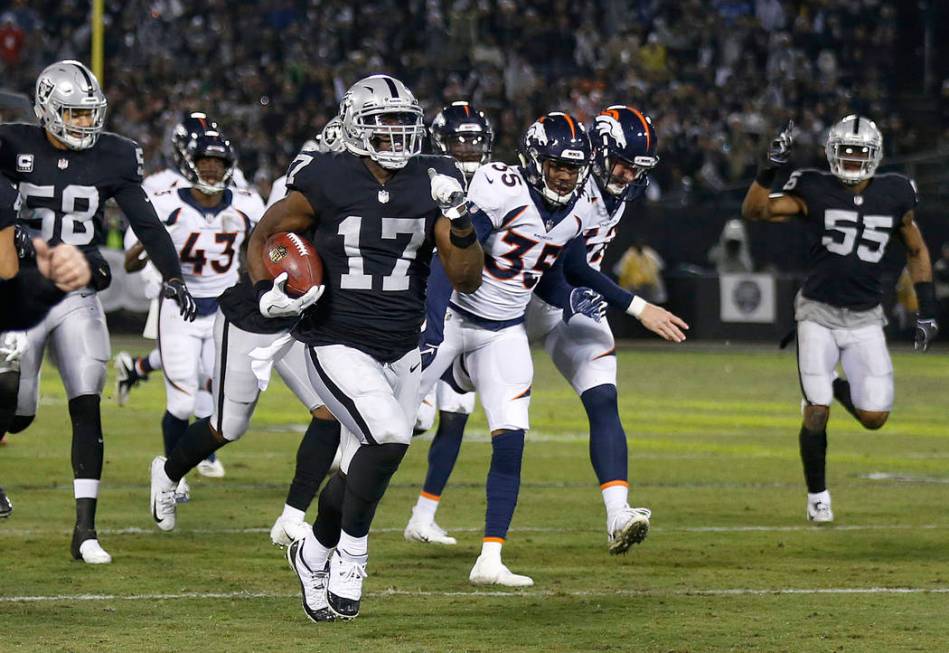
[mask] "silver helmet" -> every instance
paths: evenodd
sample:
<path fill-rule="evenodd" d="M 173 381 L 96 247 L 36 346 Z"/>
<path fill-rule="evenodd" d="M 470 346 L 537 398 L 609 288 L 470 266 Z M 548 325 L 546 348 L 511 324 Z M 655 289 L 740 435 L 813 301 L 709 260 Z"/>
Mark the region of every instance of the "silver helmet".
<path fill-rule="evenodd" d="M 335 116 L 325 124 L 318 138 L 318 148 L 320 152 L 328 153 L 331 152 L 340 152 L 346 149 L 342 140 L 341 127 L 341 120 L 340 116 Z"/>
<path fill-rule="evenodd" d="M 87 149 L 95 145 L 104 127 L 107 105 L 107 101 L 94 74 L 82 63 L 72 60 L 65 60 L 50 65 L 42 71 L 36 82 L 34 112 L 46 130 L 72 150 Z M 73 115 L 75 111 L 90 112 L 91 124 L 82 126 L 75 124 Z"/>
<path fill-rule="evenodd" d="M 414 96 L 401 81 L 386 75 L 374 75 L 358 81 L 346 92 L 340 105 L 341 137 L 345 149 L 358 156 L 368 156 L 384 168 L 397 169 L 404 167 L 410 158 L 420 153 L 425 129 L 423 125 L 423 111 Z"/>
<path fill-rule="evenodd" d="M 843 182 L 852 185 L 868 179 L 873 176 L 883 157 L 883 136 L 874 122 L 864 117 L 854 114 L 847 116 L 831 127 L 825 149 L 831 172 Z"/>

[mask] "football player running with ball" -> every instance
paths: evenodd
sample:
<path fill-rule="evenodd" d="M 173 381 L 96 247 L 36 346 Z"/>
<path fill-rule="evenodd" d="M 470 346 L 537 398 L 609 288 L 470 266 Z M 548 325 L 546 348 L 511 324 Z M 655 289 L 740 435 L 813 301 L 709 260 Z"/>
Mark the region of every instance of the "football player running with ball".
<path fill-rule="evenodd" d="M 90 286 L 71 293 L 39 324 L 27 332 L 28 347 L 21 360 L 16 416 L 11 431 L 20 432 L 33 421 L 39 402 L 39 374 L 45 347 L 49 345 L 64 383 L 72 427 L 72 459 L 76 513 L 71 552 L 75 559 L 98 564 L 111 562 L 111 557 L 99 544 L 95 529 L 96 506 L 103 461 L 103 437 L 100 413 L 100 400 L 111 350 L 104 313 L 96 292 L 109 286 L 112 273 L 96 247 L 104 238 L 103 210 L 107 200 L 114 197 L 163 278 L 163 296 L 175 302 L 182 320 L 194 320 L 196 305 L 181 277 L 181 267 L 171 239 L 141 187 L 143 154 L 137 143 L 104 130 L 107 101 L 93 73 L 77 61 L 61 61 L 45 68 L 37 78 L 34 110 L 42 125 L 10 124 L 0 125 L 0 170 L 15 183 L 20 197 L 20 222 L 30 233 L 52 245 L 63 243 L 74 245 L 84 252 L 93 271 Z"/>
<path fill-rule="evenodd" d="M 271 316 L 287 297 L 268 276 L 263 261 L 264 242 L 276 232 L 295 231 L 310 235 L 326 270 L 322 296 L 292 332 L 306 346 L 309 379 L 326 405 L 343 426 L 341 473 L 332 477 L 320 494 L 317 518 L 310 533 L 290 546 L 287 555 L 301 582 L 305 613 L 315 621 L 358 616 L 368 557 L 368 532 L 377 506 L 410 444 L 415 419 L 421 362 L 417 339 L 425 316 L 425 290 L 432 253 L 435 246 L 449 278 L 459 293 L 471 293 L 480 286 L 483 255 L 468 215 L 460 173 L 449 158 L 419 156 L 424 132 L 421 107 L 409 90 L 398 80 L 382 74 L 359 80 L 346 93 L 339 107 L 344 153 L 302 153 L 290 164 L 286 197 L 269 209 L 251 237 L 248 255 L 251 276 L 258 284 L 261 314 Z"/>
<path fill-rule="evenodd" d="M 825 148 L 830 170 L 803 169 L 794 171 L 779 193 L 769 193 L 777 171 L 788 163 L 793 141 L 791 124 L 770 144 L 767 160 L 743 200 L 742 214 L 746 219 L 778 222 L 801 217 L 811 238 L 807 277 L 796 299 L 797 360 L 803 399 L 803 423 L 799 435 L 800 451 L 808 493 L 806 519 L 823 524 L 834 520 L 825 474 L 827 441 L 826 426 L 834 397 L 866 429 L 877 430 L 887 421 L 893 402 L 893 370 L 883 331 L 885 319 L 882 307 L 884 260 L 894 235 L 906 245 L 908 267 L 919 301 L 915 348 L 924 352 L 938 331 L 930 256 L 914 217 L 917 195 L 914 181 L 898 173 L 875 174 L 883 156 L 883 138 L 875 123 L 865 117 L 850 114 L 831 128 Z M 847 379 L 838 378 L 835 367 L 840 363 Z"/>

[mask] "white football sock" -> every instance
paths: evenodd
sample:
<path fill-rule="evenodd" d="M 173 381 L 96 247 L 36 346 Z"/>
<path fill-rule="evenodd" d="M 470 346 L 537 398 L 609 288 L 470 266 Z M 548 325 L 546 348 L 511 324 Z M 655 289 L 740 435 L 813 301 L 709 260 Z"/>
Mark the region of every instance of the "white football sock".
<path fill-rule="evenodd" d="M 310 528 L 301 546 L 301 555 L 305 563 L 313 570 L 322 570 L 326 563 L 330 555 L 331 549 L 324 547 L 317 539 Z"/>
<path fill-rule="evenodd" d="M 503 542 L 499 542 L 492 538 L 491 540 L 483 541 L 481 553 L 481 556 L 487 558 L 494 558 L 500 561 Z"/>
<path fill-rule="evenodd" d="M 431 494 L 423 493 L 419 495 L 416 505 L 413 509 L 413 516 L 419 520 L 425 522 L 433 522 L 439 505 L 439 499 L 435 498 Z"/>
<path fill-rule="evenodd" d="M 162 364 L 160 352 L 158 349 L 154 349 L 148 354 L 148 358 L 149 366 L 154 370 L 162 370 Z"/>
<path fill-rule="evenodd" d="M 346 560 L 363 564 L 367 563 L 368 555 L 368 536 L 356 537 L 349 535 L 345 531 L 341 531 L 340 538 L 336 548 L 341 557 Z"/>
<path fill-rule="evenodd" d="M 604 488 L 601 490 L 607 514 L 607 521 L 610 522 L 614 516 L 623 510 L 628 506 L 628 485 L 624 484 L 615 484 Z"/>

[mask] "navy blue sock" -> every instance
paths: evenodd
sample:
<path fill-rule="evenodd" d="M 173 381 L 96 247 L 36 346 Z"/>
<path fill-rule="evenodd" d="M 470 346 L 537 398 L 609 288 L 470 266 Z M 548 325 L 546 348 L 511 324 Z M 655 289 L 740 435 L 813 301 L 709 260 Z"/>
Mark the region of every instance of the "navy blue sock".
<path fill-rule="evenodd" d="M 487 505 L 484 538 L 505 539 L 511 522 L 518 498 L 525 435 L 523 430 L 504 430 L 500 435 L 492 436 L 492 456 L 486 484 Z"/>
<path fill-rule="evenodd" d="M 188 421 L 179 419 L 170 413 L 166 411 L 162 419 L 162 430 L 166 457 L 170 455 L 185 432 L 188 427 Z"/>
<path fill-rule="evenodd" d="M 465 427 L 469 416 L 467 414 L 441 411 L 439 418 L 439 425 L 428 453 L 428 470 L 423 488 L 424 492 L 436 497 L 440 497 L 447 483 L 459 454 Z"/>
<path fill-rule="evenodd" d="M 600 485 L 615 481 L 628 481 L 628 451 L 626 437 L 618 413 L 617 392 L 616 385 L 605 384 L 586 390 L 580 397 L 588 416 L 590 427 L 589 451 L 592 464 Z"/>

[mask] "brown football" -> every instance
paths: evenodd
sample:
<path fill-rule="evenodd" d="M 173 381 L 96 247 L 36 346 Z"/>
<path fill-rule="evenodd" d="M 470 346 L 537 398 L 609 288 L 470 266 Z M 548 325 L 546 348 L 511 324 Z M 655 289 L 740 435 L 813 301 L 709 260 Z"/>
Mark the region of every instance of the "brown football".
<path fill-rule="evenodd" d="M 266 269 L 274 278 L 285 271 L 288 275 L 285 291 L 288 295 L 294 297 L 302 295 L 314 286 L 322 284 L 324 271 L 322 261 L 312 244 L 306 238 L 291 232 L 281 232 L 270 237 L 265 244 L 263 263 Z"/>

